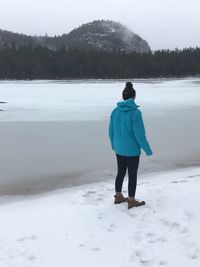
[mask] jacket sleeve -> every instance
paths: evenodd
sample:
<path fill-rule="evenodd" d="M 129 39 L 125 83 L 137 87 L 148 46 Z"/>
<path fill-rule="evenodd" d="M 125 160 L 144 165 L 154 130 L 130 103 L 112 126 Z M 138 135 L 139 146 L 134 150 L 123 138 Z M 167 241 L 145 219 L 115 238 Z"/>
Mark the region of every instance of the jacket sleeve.
<path fill-rule="evenodd" d="M 143 121 L 142 114 L 140 110 L 137 110 L 137 114 L 135 119 L 133 120 L 132 125 L 133 130 L 135 137 L 137 141 L 141 147 L 145 152 L 148 156 L 152 155 L 153 153 L 149 144 L 146 137 L 145 133 L 145 129 Z"/>
<path fill-rule="evenodd" d="M 113 112 L 112 112 L 110 117 L 109 128 L 109 137 L 112 149 L 114 150 L 114 134 L 113 119 Z"/>

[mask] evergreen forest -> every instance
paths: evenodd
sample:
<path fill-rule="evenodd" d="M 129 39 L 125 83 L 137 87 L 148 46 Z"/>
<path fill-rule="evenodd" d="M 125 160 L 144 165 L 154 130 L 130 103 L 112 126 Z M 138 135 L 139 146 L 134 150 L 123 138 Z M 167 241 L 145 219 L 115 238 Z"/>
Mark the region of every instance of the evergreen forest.
<path fill-rule="evenodd" d="M 35 47 L 30 46 L 21 46 L 17 48 L 14 45 L 0 49 L 0 80 L 11 79 L 22 80 L 45 79 L 117 79 L 140 78 L 163 78 L 196 76 L 200 75 L 200 48 L 190 48 L 171 50 L 161 50 L 141 54 L 133 52 L 134 53 L 128 53 L 120 51 L 115 51 L 111 52 L 92 50 L 82 50 L 75 48 L 61 48 L 57 50 L 53 50 L 43 46 L 39 45 Z"/>

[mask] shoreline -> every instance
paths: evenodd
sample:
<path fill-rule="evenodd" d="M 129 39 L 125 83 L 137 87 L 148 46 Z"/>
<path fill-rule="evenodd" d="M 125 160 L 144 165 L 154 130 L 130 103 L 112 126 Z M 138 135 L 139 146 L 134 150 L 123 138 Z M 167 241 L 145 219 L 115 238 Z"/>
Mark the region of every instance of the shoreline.
<path fill-rule="evenodd" d="M 132 80 L 137 83 L 137 82 L 154 81 L 173 81 L 178 80 L 178 81 L 182 80 L 186 80 L 199 79 L 200 77 L 200 75 L 196 75 L 198 76 L 194 76 L 174 77 L 160 77 L 140 78 L 130 78 L 116 79 L 118 78 L 111 79 L 107 78 L 103 79 L 103 78 L 79 79 L 75 78 L 77 79 L 26 79 L 28 80 L 20 79 L 0 79 L 0 83 L 9 82 L 9 83 L 16 82 L 25 82 L 23 83 L 30 82 L 37 83 L 41 82 L 42 83 L 46 82 L 53 83 L 57 83 L 60 81 L 61 83 L 65 82 L 68 83 L 75 82 L 73 83 L 81 82 L 86 83 L 84 82 L 91 83 L 89 82 L 93 83 L 97 82 L 101 83 L 108 82 L 125 82 L 128 80 Z"/>
<path fill-rule="evenodd" d="M 69 187 L 81 184 L 86 184 L 113 178 L 116 174 L 116 162 L 115 155 L 111 148 L 107 132 L 108 126 L 108 120 L 104 121 L 56 121 L 52 122 L 48 121 L 18 122 L 0 122 L 1 131 L 0 134 L 0 145 L 1 149 L 0 160 L 0 195 L 19 194 L 29 194 L 56 189 L 62 187 Z M 200 108 L 192 108 L 183 110 L 172 110 L 166 114 L 157 116 L 149 114 L 144 115 L 145 124 L 148 138 L 154 153 L 154 157 L 146 157 L 142 152 L 138 175 L 155 172 L 165 171 L 173 169 L 195 166 L 199 166 L 200 149 L 195 145 L 199 142 L 200 129 L 197 116 Z M 187 142 L 188 136 L 193 142 Z M 186 117 L 191 119 L 185 121 Z"/>
<path fill-rule="evenodd" d="M 113 183 L 113 195 L 114 193 L 114 188 L 115 174 L 108 173 L 107 170 L 102 170 L 104 174 L 107 173 L 104 178 L 102 178 L 97 181 L 91 180 L 91 172 L 86 175 L 76 176 L 77 180 L 73 182 L 73 177 L 51 177 L 54 179 L 49 180 L 48 187 L 46 182 L 42 183 L 42 181 L 39 185 L 33 184 L 35 183 L 31 184 L 27 187 L 19 186 L 14 189 L 8 191 L 10 192 L 0 194 L 0 205 L 7 203 L 10 201 L 19 199 L 26 197 L 34 197 L 57 193 L 57 192 L 62 191 L 69 190 L 69 191 L 73 190 L 77 190 L 97 185 L 100 185 L 104 183 Z M 179 167 L 179 166 L 172 168 L 168 168 L 160 170 L 156 170 L 152 172 L 143 172 L 141 174 L 139 169 L 138 176 L 138 185 L 142 183 L 142 181 L 148 177 L 167 175 L 169 173 L 173 173 L 193 170 L 198 169 L 200 165 L 195 165 L 191 166 L 191 165 Z M 128 180 L 127 173 L 124 179 L 124 184 L 126 184 Z M 85 180 L 86 176 L 88 181 L 81 181 L 81 177 L 83 176 Z M 123 191 L 127 191 L 126 187 L 123 185 Z M 57 178 L 57 184 L 55 181 Z"/>

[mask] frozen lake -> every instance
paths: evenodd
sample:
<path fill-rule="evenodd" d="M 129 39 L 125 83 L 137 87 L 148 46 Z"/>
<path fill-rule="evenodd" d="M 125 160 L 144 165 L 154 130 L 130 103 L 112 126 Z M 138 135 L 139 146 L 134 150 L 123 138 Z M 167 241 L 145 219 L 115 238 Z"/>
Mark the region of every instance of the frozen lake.
<path fill-rule="evenodd" d="M 113 178 L 114 180 L 116 169 L 115 156 L 110 147 L 107 130 L 110 112 L 121 98 L 121 93 L 126 81 L 61 81 L 7 82 L 1 81 L 0 86 L 0 101 L 9 102 L 0 106 L 5 110 L 0 113 L 0 194 L 16 194 L 45 191 L 64 186 L 69 186 Z M 195 166 L 199 165 L 200 153 L 199 139 L 200 133 L 199 119 L 200 109 L 200 79 L 171 80 L 137 80 L 133 83 L 137 93 L 136 102 L 142 109 L 148 137 L 154 152 L 154 156 L 149 158 L 142 155 L 140 167 L 140 173 L 149 173 L 183 167 Z"/>
<path fill-rule="evenodd" d="M 3 106 L 4 112 L 0 114 L 0 121 L 60 121 L 89 120 L 107 120 L 111 110 L 120 99 L 122 90 L 126 81 L 39 81 L 27 82 L 23 81 L 15 82 L 0 81 L 0 101 L 5 101 L 9 103 Z M 146 115 L 152 114 L 157 115 L 168 112 L 168 110 L 199 106 L 200 102 L 200 79 L 186 79 L 184 80 L 136 80 L 134 84 L 137 94 L 136 102 L 144 109 L 148 111 Z"/>

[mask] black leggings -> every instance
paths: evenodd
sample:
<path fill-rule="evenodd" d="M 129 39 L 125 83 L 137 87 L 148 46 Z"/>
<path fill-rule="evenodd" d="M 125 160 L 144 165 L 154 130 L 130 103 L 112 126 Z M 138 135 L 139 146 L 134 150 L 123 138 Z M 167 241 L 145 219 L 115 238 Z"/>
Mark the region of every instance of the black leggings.
<path fill-rule="evenodd" d="M 127 157 L 116 154 L 117 160 L 118 171 L 115 182 L 115 190 L 116 192 L 120 192 L 122 191 L 122 187 L 127 168 L 128 166 L 128 196 L 131 197 L 135 197 L 136 188 L 137 184 L 137 174 L 139 163 L 140 156 L 129 156 Z"/>

